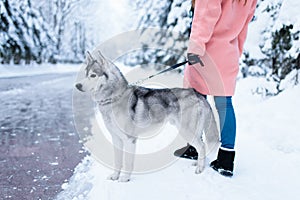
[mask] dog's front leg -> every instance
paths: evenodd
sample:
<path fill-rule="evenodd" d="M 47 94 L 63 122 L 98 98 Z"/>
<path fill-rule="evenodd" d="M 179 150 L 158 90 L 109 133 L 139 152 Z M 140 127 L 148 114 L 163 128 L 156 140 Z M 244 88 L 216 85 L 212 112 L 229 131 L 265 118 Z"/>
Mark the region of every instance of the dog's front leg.
<path fill-rule="evenodd" d="M 134 161 L 136 146 L 136 138 L 130 138 L 124 142 L 124 172 L 120 178 L 119 179 L 120 182 L 128 182 L 130 179 L 130 177 L 134 167 Z"/>
<path fill-rule="evenodd" d="M 113 180 L 117 180 L 119 179 L 122 167 L 123 157 L 123 145 L 124 147 L 123 141 L 118 137 L 113 135 L 112 140 L 114 147 L 114 173 L 108 177 L 108 179 Z"/>

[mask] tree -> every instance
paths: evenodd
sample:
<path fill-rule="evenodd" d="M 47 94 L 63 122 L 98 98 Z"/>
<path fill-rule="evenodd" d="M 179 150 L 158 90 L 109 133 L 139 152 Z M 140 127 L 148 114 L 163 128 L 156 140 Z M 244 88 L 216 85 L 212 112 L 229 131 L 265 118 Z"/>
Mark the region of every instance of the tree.
<path fill-rule="evenodd" d="M 176 48 L 158 49 L 154 50 L 148 48 L 149 44 L 143 44 L 143 52 L 138 52 L 133 56 L 127 60 L 127 63 L 134 64 L 142 64 L 146 62 L 159 63 L 166 65 L 170 65 L 176 63 L 184 55 L 187 48 L 186 44 L 189 38 L 191 18 L 189 13 L 191 6 L 191 2 L 184 0 L 139 0 L 135 3 L 140 14 L 139 16 L 140 20 L 138 26 L 141 30 L 142 35 L 146 29 L 154 27 L 158 28 L 154 38 L 153 37 L 151 43 L 155 43 L 162 47 L 167 43 L 171 43 L 171 46 L 178 46 L 182 48 Z M 158 70 L 163 65 L 156 65 Z"/>
<path fill-rule="evenodd" d="M 1 63 L 9 63 L 12 61 L 16 64 L 20 64 L 23 59 L 27 65 L 32 61 L 39 63 L 46 62 L 56 63 L 58 61 L 62 61 L 66 60 L 66 50 L 61 47 L 68 46 L 67 50 L 72 50 L 69 41 L 64 41 L 64 31 L 70 20 L 69 16 L 72 11 L 81 0 L 47 0 L 49 1 L 25 0 L 21 1 L 15 0 L 0 0 L 0 15 L 1 19 L 0 24 L 0 33 L 1 37 L 0 52 Z M 81 32 L 81 43 L 79 47 L 84 49 L 83 37 Z"/>
<path fill-rule="evenodd" d="M 277 84 L 276 86 L 277 92 L 275 95 L 283 91 L 283 88 L 281 88 L 281 82 L 294 70 L 299 68 L 299 66 L 297 66 L 297 58 L 292 57 L 289 52 L 293 45 L 293 41 L 299 39 L 299 31 L 296 31 L 298 32 L 292 34 L 291 30 L 293 29 L 293 25 L 289 25 L 283 25 L 281 29 L 276 31 L 272 33 L 272 43 L 271 48 L 267 51 L 264 52 L 267 56 L 266 62 L 269 63 L 271 70 L 272 70 L 271 75 L 272 80 L 276 82 Z M 298 76 L 298 72 L 297 75 L 295 76 Z M 294 82 L 297 83 L 298 81 Z M 298 80 L 297 77 L 296 80 Z"/>
<path fill-rule="evenodd" d="M 74 62 L 79 62 L 84 59 L 85 52 L 87 47 L 86 40 L 86 32 L 85 28 L 81 22 L 77 21 L 78 22 L 74 22 L 74 31 L 72 31 L 73 35 L 72 36 L 72 50 L 73 54 L 72 56 L 74 59 L 73 63 Z"/>
<path fill-rule="evenodd" d="M 262 0 L 258 2 L 258 7 L 256 11 L 256 22 L 260 27 L 264 27 L 261 31 L 259 36 L 260 40 L 259 47 L 261 51 L 262 55 L 255 55 L 258 57 L 256 58 L 251 57 L 251 52 L 245 52 L 243 58 L 242 72 L 244 76 L 251 75 L 260 76 L 265 78 L 265 83 L 259 86 L 259 91 L 264 95 L 271 96 L 276 95 L 283 91 L 287 87 L 292 84 L 296 84 L 298 82 L 297 63 L 296 59 L 299 53 L 299 47 L 297 50 L 297 45 L 295 42 L 299 36 L 299 31 L 295 30 L 293 24 L 285 24 L 285 20 L 282 19 L 282 13 L 285 12 L 281 9 L 286 9 L 286 6 L 281 6 L 287 3 L 283 0 Z M 260 26 L 264 24 L 266 26 Z"/>
<path fill-rule="evenodd" d="M 32 61 L 39 63 L 47 59 L 48 50 L 52 48 L 54 44 L 52 36 L 48 32 L 48 30 L 40 14 L 37 10 L 32 7 L 31 0 L 25 0 L 20 2 L 15 0 L 2 0 L 0 5 L 1 7 L 1 12 L 0 33 L 2 38 L 0 51 L 1 57 L 1 63 L 9 63 L 12 61 L 16 64 L 20 64 L 21 60 L 25 60 L 25 63 L 28 64 Z"/>
<path fill-rule="evenodd" d="M 62 40 L 64 33 L 66 25 L 67 18 L 72 11 L 81 0 L 54 0 L 53 3 L 53 19 L 52 23 L 53 29 L 55 33 L 56 41 L 56 50 L 55 52 L 56 56 L 61 55 L 63 55 L 62 49 L 61 49 L 63 41 Z"/>

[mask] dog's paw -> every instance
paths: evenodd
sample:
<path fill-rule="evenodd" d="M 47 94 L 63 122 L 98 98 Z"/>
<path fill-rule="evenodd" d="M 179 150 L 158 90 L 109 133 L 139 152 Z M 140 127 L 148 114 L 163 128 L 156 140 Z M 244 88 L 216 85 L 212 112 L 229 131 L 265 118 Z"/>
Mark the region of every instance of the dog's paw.
<path fill-rule="evenodd" d="M 120 173 L 118 172 L 116 172 L 106 178 L 109 180 L 113 180 L 114 181 L 119 179 L 120 175 Z"/>
<path fill-rule="evenodd" d="M 195 174 L 199 174 L 203 172 L 204 170 L 204 166 L 197 166 L 195 172 Z"/>
<path fill-rule="evenodd" d="M 126 182 L 129 182 L 130 180 L 130 176 L 126 175 L 122 175 L 124 176 L 120 176 L 118 180 L 120 182 L 124 182 L 122 183 Z"/>

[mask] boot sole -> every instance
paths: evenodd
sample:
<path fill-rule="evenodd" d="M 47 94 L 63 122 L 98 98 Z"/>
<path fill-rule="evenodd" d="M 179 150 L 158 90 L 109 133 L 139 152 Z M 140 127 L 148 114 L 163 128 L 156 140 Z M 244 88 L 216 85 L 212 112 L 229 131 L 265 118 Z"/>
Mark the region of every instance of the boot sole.
<path fill-rule="evenodd" d="M 233 176 L 233 172 L 232 171 L 219 168 L 218 168 L 215 166 L 210 166 L 210 167 L 221 175 L 227 177 L 232 177 Z"/>

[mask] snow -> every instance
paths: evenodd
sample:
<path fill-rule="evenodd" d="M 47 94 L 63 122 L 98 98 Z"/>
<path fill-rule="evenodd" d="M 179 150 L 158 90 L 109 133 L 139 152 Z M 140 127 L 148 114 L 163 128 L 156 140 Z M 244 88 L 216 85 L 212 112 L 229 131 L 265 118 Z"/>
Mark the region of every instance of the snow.
<path fill-rule="evenodd" d="M 248 36 L 245 45 L 245 49 L 250 52 L 252 58 L 260 59 L 264 57 L 260 49 L 261 45 L 266 47 L 269 47 L 264 45 L 271 45 L 270 40 L 272 32 L 282 29 L 283 24 L 288 25 L 293 24 L 294 27 L 292 32 L 295 33 L 300 30 L 300 14 L 299 9 L 300 5 L 300 1 L 280 0 L 266 0 L 264 1 L 259 1 L 259 6 L 255 12 L 255 20 L 249 24 Z M 300 44 L 300 40 L 294 41 L 293 48 L 289 51 L 292 56 L 299 52 Z M 274 6 L 279 3 L 282 3 L 281 6 L 270 13 L 265 11 L 267 7 Z M 278 17 L 273 21 L 271 14 L 273 14 Z"/>
<path fill-rule="evenodd" d="M 72 73 L 76 72 L 78 72 L 81 66 L 82 65 L 66 64 L 56 64 L 58 65 L 48 64 L 39 65 L 37 64 L 33 64 L 31 65 L 0 65 L 0 78 L 18 77 L 25 76 L 30 76 L 46 74 Z"/>
<path fill-rule="evenodd" d="M 66 183 L 62 185 L 63 191 L 57 196 L 57 200 L 67 199 L 80 200 L 122 200 L 147 200 L 160 199 L 189 200 L 208 199 L 212 200 L 227 199 L 234 200 L 273 199 L 292 199 L 300 195 L 299 186 L 300 149 L 300 143 L 298 117 L 300 110 L 300 102 L 298 98 L 300 94 L 300 86 L 291 87 L 274 98 L 264 99 L 257 95 L 252 94 L 253 89 L 260 83 L 257 78 L 252 77 L 239 80 L 234 101 L 237 120 L 237 150 L 234 175 L 231 179 L 223 177 L 208 167 L 214 156 L 210 156 L 206 163 L 206 170 L 200 175 L 193 174 L 195 169 L 190 160 L 180 159 L 168 167 L 152 173 L 134 174 L 131 181 L 127 183 L 121 183 L 108 180 L 105 178 L 111 174 L 112 170 L 102 165 L 92 156 L 87 156 L 76 168 L 73 177 Z M 165 134 L 161 140 L 168 141 L 171 135 Z M 174 131 L 171 126 L 167 126 L 166 132 Z"/>
<path fill-rule="evenodd" d="M 186 15 L 189 15 L 190 7 L 190 2 L 188 1 L 183 2 L 181 1 L 176 1 L 172 4 L 172 8 L 170 13 L 168 16 L 168 24 L 174 23 L 177 19 L 177 23 L 176 25 L 172 30 L 173 32 L 178 33 L 183 33 L 186 29 L 186 27 L 190 27 L 191 19 L 189 18 L 185 18 L 181 19 L 178 17 L 182 17 Z M 179 4 L 180 6 L 180 7 L 178 6 Z M 179 14 L 180 12 L 180 16 Z"/>
<path fill-rule="evenodd" d="M 299 123 L 298 116 L 300 112 L 300 102 L 298 98 L 300 94 L 300 86 L 291 87 L 292 75 L 299 72 L 293 71 L 287 81 L 286 90 L 275 97 L 266 98 L 264 88 L 274 88 L 266 86 L 267 82 L 265 77 L 250 77 L 238 80 L 237 92 L 234 98 L 235 109 L 237 118 L 237 138 L 235 170 L 234 178 L 226 178 L 221 176 L 208 167 L 209 163 L 216 156 L 210 155 L 206 163 L 206 170 L 200 175 L 194 174 L 195 167 L 192 166 L 192 161 L 181 159 L 162 169 L 151 173 L 134 174 L 130 183 L 120 183 L 107 180 L 106 177 L 111 174 L 112 170 L 103 165 L 93 156 L 86 156 L 76 168 L 73 177 L 61 186 L 63 191 L 57 196 L 57 200 L 71 199 L 76 200 L 137 200 L 141 199 L 146 200 L 160 199 L 189 200 L 208 199 L 212 200 L 227 199 L 233 200 L 248 199 L 268 199 L 293 199 L 300 195 L 299 186 L 300 150 Z M 260 45 L 270 45 L 270 35 L 273 31 L 278 30 L 284 25 L 294 24 L 294 32 L 300 30 L 300 14 L 299 9 L 300 1 L 282 0 L 260 0 L 260 5 L 256 11 L 256 20 L 249 25 L 249 31 L 245 49 L 250 52 L 252 58 L 260 59 L 266 57 L 261 53 Z M 138 21 L 136 14 L 128 0 L 99 1 L 91 0 L 92 3 L 80 7 L 87 25 L 87 35 L 95 40 L 94 43 L 102 42 L 116 35 L 135 27 Z M 0 65 L 0 78 L 4 78 L 62 73 L 73 73 L 78 71 L 81 66 L 60 64 L 56 65 L 44 64 L 43 66 L 37 65 L 24 66 Z M 173 140 L 174 127 L 168 125 L 162 134 L 157 137 L 155 143 L 159 140 L 163 141 L 158 146 L 153 145 L 150 140 L 138 141 L 138 151 L 146 154 L 165 147 L 168 141 Z M 269 13 L 262 11 L 270 4 L 274 5 L 282 1 L 282 5 L 278 10 L 278 16 L 274 22 Z M 3 96 L 20 96 L 27 91 L 19 87 L 1 92 Z M 294 42 L 293 49 L 288 52 L 292 55 L 299 53 L 300 40 Z M 189 25 L 189 21 L 184 21 L 175 27 L 174 31 L 180 31 Z M 12 25 L 8 31 L 13 39 L 19 41 L 15 29 Z M 264 74 L 264 71 L 254 65 L 249 71 L 255 74 Z M 50 85 L 63 79 L 59 79 L 44 81 L 40 85 Z M 170 14 L 169 22 L 172 22 L 178 9 L 174 9 L 174 16 Z M 38 26 L 41 19 L 29 22 Z M 122 71 L 128 72 L 132 69 L 122 66 Z M 59 163 L 54 160 L 48 163 L 55 166 Z M 188 9 L 189 0 L 182 4 Z M 0 14 L 7 15 L 4 10 L 0 9 Z M 60 138 L 52 138 L 49 140 L 56 141 Z M 76 20 L 82 19 L 77 15 Z M 29 40 L 30 44 L 35 41 Z M 0 1 L 0 6 L 4 5 Z M 1 41 L 5 39 L 5 34 Z M 98 113 L 97 118 L 101 118 Z"/>
<path fill-rule="evenodd" d="M 277 21 L 275 25 L 275 29 L 277 30 L 281 29 L 283 24 L 288 25 L 293 24 L 293 28 L 292 32 L 295 33 L 300 30 L 300 20 L 299 22 L 300 16 L 299 8 L 300 6 L 300 2 L 298 1 L 291 1 L 287 0 L 283 2 Z M 296 42 L 295 40 L 291 51 L 291 55 L 297 56 L 297 55 L 299 52 L 300 45 L 300 41 L 298 39 Z"/>

